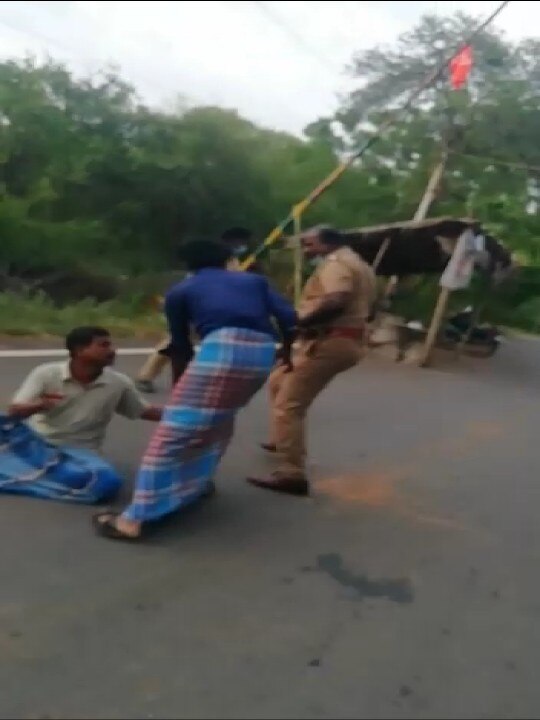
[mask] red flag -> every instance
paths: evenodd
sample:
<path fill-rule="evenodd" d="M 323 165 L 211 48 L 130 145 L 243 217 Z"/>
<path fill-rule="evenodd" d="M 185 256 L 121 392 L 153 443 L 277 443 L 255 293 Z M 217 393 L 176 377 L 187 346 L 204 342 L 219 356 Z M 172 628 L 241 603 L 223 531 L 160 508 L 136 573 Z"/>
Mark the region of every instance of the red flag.
<path fill-rule="evenodd" d="M 451 85 L 454 90 L 460 89 L 466 82 L 472 68 L 473 62 L 472 46 L 466 46 L 455 55 L 450 62 L 450 77 Z"/>

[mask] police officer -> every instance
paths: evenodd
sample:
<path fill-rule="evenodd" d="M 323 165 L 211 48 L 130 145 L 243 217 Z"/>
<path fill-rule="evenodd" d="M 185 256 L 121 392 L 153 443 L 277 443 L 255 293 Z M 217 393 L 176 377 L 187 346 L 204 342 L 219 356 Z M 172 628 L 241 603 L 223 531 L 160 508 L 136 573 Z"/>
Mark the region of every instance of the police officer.
<path fill-rule="evenodd" d="M 355 366 L 363 356 L 367 337 L 367 323 L 376 294 L 375 272 L 346 243 L 344 237 L 332 227 L 323 226 L 310 230 L 301 238 L 306 257 L 323 259 L 305 286 L 299 307 L 298 337 L 292 363 L 284 362 L 277 365 L 270 378 L 271 429 L 270 442 L 262 447 L 279 455 L 281 460 L 277 471 L 267 478 L 247 478 L 250 483 L 262 488 L 297 495 L 307 495 L 310 491 L 305 469 L 306 454 L 305 443 L 305 419 L 308 408 L 317 396 L 336 375 Z"/>

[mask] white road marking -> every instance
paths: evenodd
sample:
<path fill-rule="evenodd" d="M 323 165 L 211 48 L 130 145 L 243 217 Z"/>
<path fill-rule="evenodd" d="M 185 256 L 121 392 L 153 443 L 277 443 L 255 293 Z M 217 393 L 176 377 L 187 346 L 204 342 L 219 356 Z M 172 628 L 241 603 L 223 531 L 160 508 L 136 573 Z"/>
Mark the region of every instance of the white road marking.
<path fill-rule="evenodd" d="M 60 348 L 54 348 L 48 349 L 12 349 L 0 350 L 0 359 L 45 358 L 62 358 L 67 356 L 67 351 Z M 153 352 L 155 347 L 139 347 L 137 348 L 117 348 L 116 352 L 118 356 L 144 356 Z M 277 344 L 275 349 L 279 349 L 279 344 Z M 195 346 L 196 352 L 200 346 Z"/>
<path fill-rule="evenodd" d="M 0 359 L 35 358 L 46 358 L 65 357 L 68 353 L 63 349 L 36 349 L 30 350 L 15 349 L 11 350 L 0 350 Z M 151 353 L 154 348 L 150 347 L 146 348 L 121 348 L 117 349 L 117 355 L 122 356 L 143 356 Z"/>

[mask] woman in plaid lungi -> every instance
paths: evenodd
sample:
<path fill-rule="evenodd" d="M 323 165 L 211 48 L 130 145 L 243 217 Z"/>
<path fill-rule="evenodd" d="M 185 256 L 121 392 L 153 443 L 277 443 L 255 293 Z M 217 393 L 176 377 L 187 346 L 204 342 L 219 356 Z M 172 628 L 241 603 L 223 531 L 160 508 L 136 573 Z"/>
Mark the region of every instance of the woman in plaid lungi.
<path fill-rule="evenodd" d="M 136 480 L 132 501 L 121 514 L 103 513 L 95 516 L 94 524 L 98 534 L 114 539 L 136 540 L 140 537 L 145 522 L 154 521 L 183 507 L 212 492 L 214 474 L 233 434 L 235 416 L 264 384 L 274 363 L 275 341 L 272 319 L 277 322 L 287 346 L 296 322 L 296 315 L 291 305 L 272 290 L 264 276 L 225 269 L 231 253 L 224 244 L 212 242 L 187 244 L 184 254 L 188 267 L 194 274 L 170 290 L 166 297 L 165 308 L 172 340 L 172 352 L 178 357 L 190 357 L 189 335 L 192 325 L 201 339 L 199 349 L 176 384 L 164 410 L 162 419 L 143 458 Z"/>

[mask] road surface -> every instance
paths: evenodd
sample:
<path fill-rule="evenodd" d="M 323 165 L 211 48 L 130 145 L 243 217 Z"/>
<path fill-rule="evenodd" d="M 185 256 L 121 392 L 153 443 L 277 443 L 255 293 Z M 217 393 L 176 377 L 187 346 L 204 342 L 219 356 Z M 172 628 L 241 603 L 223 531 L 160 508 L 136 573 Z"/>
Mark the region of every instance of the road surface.
<path fill-rule="evenodd" d="M 369 362 L 339 379 L 319 400 L 310 417 L 310 453 L 315 492 L 311 499 L 276 496 L 247 486 L 245 475 L 272 467 L 255 445 L 266 434 L 265 394 L 261 394 L 242 416 L 235 441 L 219 473 L 219 493 L 140 546 L 116 544 L 93 536 L 90 525 L 91 509 L 6 496 L 0 500 L 0 718 L 536 718 L 540 711 L 540 486 L 538 473 L 540 446 L 540 343 L 515 341 L 494 360 L 429 371 Z M 119 419 L 112 426 L 106 453 L 131 480 L 151 428 Z M 0 398 L 4 402 L 36 360 L 0 359 Z M 119 368 L 132 373 L 140 360 L 122 356 Z"/>

